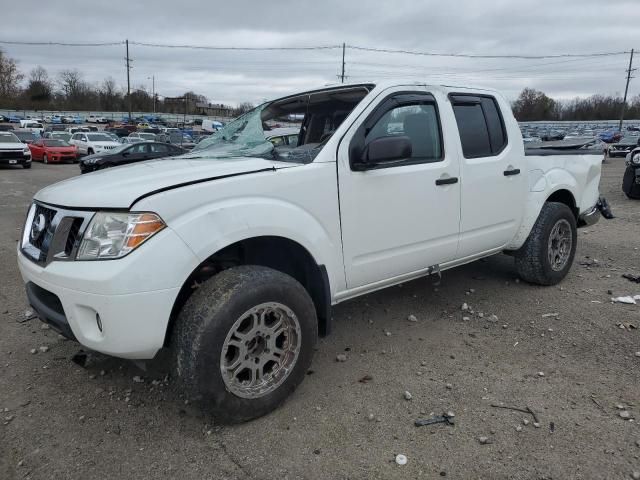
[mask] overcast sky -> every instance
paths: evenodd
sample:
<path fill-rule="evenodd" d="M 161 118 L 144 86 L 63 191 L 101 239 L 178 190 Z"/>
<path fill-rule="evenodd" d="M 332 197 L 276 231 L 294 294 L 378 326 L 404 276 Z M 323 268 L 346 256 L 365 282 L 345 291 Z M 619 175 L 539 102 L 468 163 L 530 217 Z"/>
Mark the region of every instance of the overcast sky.
<path fill-rule="evenodd" d="M 147 43 L 264 47 L 334 45 L 341 44 L 444 53 L 536 55 L 627 51 L 634 47 L 640 48 L 640 0 L 461 0 L 439 1 L 403 0 L 348 1 L 327 0 L 310 2 L 305 0 L 216 2 L 212 1 L 130 1 L 22 0 L 3 3 L 0 40 L 79 42 L 107 42 L 128 40 Z M 131 45 L 130 54 L 133 59 L 132 87 L 151 89 L 151 76 L 155 76 L 157 93 L 163 96 L 176 96 L 188 90 L 203 94 L 215 103 L 257 102 L 289 93 L 338 81 L 342 50 L 246 52 L 156 48 Z M 436 58 L 346 50 L 346 73 L 348 81 L 403 78 L 439 83 L 487 86 L 500 89 L 513 100 L 524 87 L 535 87 L 559 99 L 596 93 L 623 94 L 628 55 L 581 59 L 549 59 L 539 60 Z M 126 87 L 125 46 L 100 47 L 20 46 L 0 44 L 5 53 L 16 59 L 24 73 L 41 64 L 53 77 L 62 69 L 79 69 L 87 81 L 98 83 L 111 75 L 120 86 Z M 640 78 L 631 82 L 630 95 L 640 94 Z"/>

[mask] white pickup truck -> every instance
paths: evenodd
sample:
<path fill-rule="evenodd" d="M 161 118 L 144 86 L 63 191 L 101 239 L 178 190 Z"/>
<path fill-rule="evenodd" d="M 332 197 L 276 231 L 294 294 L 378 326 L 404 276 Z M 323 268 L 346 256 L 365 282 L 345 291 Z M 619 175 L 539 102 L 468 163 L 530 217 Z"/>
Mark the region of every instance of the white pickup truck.
<path fill-rule="evenodd" d="M 599 219 L 599 186 L 602 154 L 525 153 L 519 128 L 504 97 L 490 90 L 406 83 L 339 85 L 289 96 L 264 104 L 230 123 L 186 155 L 100 171 L 54 184 L 37 193 L 29 210 L 17 255 L 30 304 L 45 322 L 86 347 L 118 357 L 150 360 L 165 346 L 173 359 L 174 379 L 185 395 L 229 423 L 257 417 L 277 407 L 300 384 L 311 362 L 317 336 L 331 332 L 331 305 L 389 286 L 503 252 L 514 256 L 516 270 L 525 281 L 545 285 L 557 284 L 569 272 L 576 249 L 576 228 Z M 264 121 L 302 115 L 297 145 L 277 147 L 265 140 Z"/>

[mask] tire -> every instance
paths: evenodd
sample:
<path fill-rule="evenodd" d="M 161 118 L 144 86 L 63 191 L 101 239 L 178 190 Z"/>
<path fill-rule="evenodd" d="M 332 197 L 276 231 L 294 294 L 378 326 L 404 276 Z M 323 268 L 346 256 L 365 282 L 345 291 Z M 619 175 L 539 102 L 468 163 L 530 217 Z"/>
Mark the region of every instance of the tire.
<path fill-rule="evenodd" d="M 48 158 L 46 154 L 43 154 L 43 155 L 42 159 L 44 164 L 48 164 Z"/>
<path fill-rule="evenodd" d="M 93 149 L 89 148 L 87 150 L 87 155 L 93 155 L 94 153 Z"/>
<path fill-rule="evenodd" d="M 302 381 L 311 363 L 317 336 L 317 319 L 314 304 L 304 287 L 293 278 L 281 272 L 260 266 L 241 266 L 224 270 L 201 285 L 189 298 L 179 314 L 170 339 L 173 373 L 177 380 L 176 385 L 186 398 L 223 423 L 237 423 L 263 416 L 280 406 Z M 250 368 L 259 368 L 264 379 L 266 373 L 282 373 L 280 380 L 272 378 L 261 384 L 248 377 Z M 258 324 L 249 313 L 253 311 L 259 314 L 263 312 L 279 312 L 283 320 L 279 323 L 274 315 L 268 316 L 274 324 Z M 267 334 L 281 324 L 290 326 L 286 333 L 276 333 L 272 338 Z M 272 349 L 288 350 L 277 362 L 273 361 Z M 238 364 L 233 373 L 223 368 L 228 363 Z M 288 368 L 282 369 L 282 363 L 289 361 Z M 262 363 L 261 367 L 255 367 L 254 361 Z M 239 383 L 248 380 L 249 385 Z"/>
<path fill-rule="evenodd" d="M 577 234 L 576 219 L 569 207 L 564 204 L 553 202 L 546 202 L 543 207 L 525 243 L 515 254 L 515 263 L 519 276 L 524 280 L 530 283 L 549 286 L 557 284 L 566 276 L 571 267 L 575 256 L 577 241 Z M 558 248 L 554 249 L 553 262 L 549 246 L 552 241 L 552 234 L 555 234 L 555 244 Z M 559 237 L 565 238 L 563 242 L 558 242 Z M 570 239 L 570 245 L 566 244 Z"/>
<path fill-rule="evenodd" d="M 32 165 L 32 164 L 30 161 L 29 163 L 25 163 L 22 165 L 24 169 L 30 169 Z"/>

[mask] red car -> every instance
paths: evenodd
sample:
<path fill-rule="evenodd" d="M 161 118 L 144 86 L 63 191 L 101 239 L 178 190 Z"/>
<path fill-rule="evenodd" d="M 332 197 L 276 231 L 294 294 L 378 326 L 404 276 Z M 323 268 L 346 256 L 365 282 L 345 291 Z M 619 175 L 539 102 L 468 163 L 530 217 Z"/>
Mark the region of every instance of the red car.
<path fill-rule="evenodd" d="M 78 159 L 78 152 L 77 147 L 59 139 L 40 139 L 28 145 L 33 160 L 42 160 L 45 164 L 50 163 L 60 163 L 68 161 L 76 162 Z"/>

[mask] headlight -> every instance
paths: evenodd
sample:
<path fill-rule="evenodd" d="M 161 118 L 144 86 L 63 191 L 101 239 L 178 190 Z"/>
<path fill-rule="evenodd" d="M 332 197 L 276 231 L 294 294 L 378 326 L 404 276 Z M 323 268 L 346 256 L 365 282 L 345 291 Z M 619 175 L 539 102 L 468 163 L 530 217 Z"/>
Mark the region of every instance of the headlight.
<path fill-rule="evenodd" d="M 152 236 L 166 227 L 161 218 L 154 213 L 135 213 L 97 212 L 87 228 L 77 254 L 77 260 L 92 260 L 120 258 L 128 254 Z"/>
<path fill-rule="evenodd" d="M 632 163 L 635 164 L 640 164 L 640 153 L 636 153 L 638 154 L 634 154 L 632 158 Z"/>
<path fill-rule="evenodd" d="M 30 154 L 30 149 L 28 147 L 24 147 L 23 152 L 25 154 Z"/>

